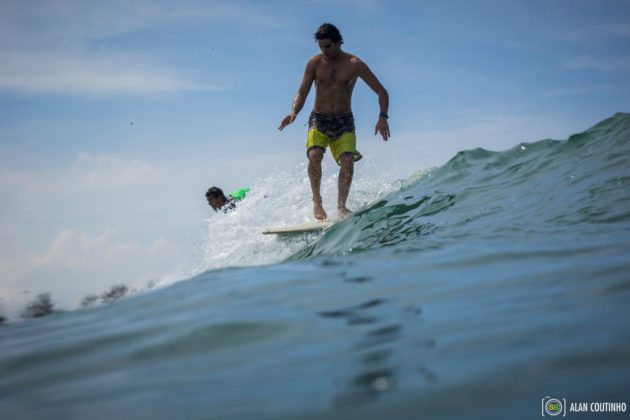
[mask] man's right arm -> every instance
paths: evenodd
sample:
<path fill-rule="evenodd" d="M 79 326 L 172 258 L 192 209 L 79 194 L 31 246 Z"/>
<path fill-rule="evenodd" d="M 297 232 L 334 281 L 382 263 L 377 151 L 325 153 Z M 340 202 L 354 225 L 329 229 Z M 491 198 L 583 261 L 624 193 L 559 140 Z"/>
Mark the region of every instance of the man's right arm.
<path fill-rule="evenodd" d="M 291 113 L 282 120 L 279 130 L 281 130 L 288 125 L 294 122 L 298 113 L 300 112 L 304 105 L 307 97 L 309 93 L 315 77 L 315 66 L 316 62 L 314 57 L 307 63 L 303 78 L 292 104 L 292 108 Z"/>

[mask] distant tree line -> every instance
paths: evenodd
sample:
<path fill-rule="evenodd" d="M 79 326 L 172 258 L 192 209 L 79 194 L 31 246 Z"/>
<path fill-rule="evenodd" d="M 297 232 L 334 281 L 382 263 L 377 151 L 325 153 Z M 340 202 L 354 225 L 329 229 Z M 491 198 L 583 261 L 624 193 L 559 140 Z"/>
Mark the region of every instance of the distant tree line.
<path fill-rule="evenodd" d="M 8 322 L 8 318 L 2 314 L 1 313 L 4 313 L 4 307 L 3 303 L 4 301 L 1 297 L 0 299 L 0 326 Z"/>
<path fill-rule="evenodd" d="M 80 303 L 80 307 L 90 307 L 99 304 L 110 304 L 118 301 L 126 297 L 137 293 L 137 289 L 132 289 L 123 284 L 117 284 L 112 286 L 107 290 L 99 295 L 94 294 L 90 294 L 84 297 Z M 55 313 L 63 312 L 55 308 L 55 304 L 51 297 L 51 293 L 41 293 L 32 302 L 28 303 L 22 312 L 20 317 L 24 319 L 33 319 L 43 317 Z M 158 279 L 152 279 L 147 284 L 147 289 L 152 289 L 158 284 Z M 9 320 L 5 315 L 0 315 L 0 325 L 7 324 Z"/>
<path fill-rule="evenodd" d="M 80 305 L 83 307 L 88 307 L 97 304 L 100 298 L 100 303 L 105 304 L 110 304 L 115 302 L 123 298 L 129 294 L 131 290 L 129 287 L 123 284 L 117 284 L 119 285 L 114 285 L 108 290 L 104 292 L 100 295 L 91 294 L 84 297 L 81 301 Z M 135 290 L 132 292 L 135 293 Z"/>
<path fill-rule="evenodd" d="M 53 313 L 55 312 L 54 303 L 51 298 L 50 293 L 44 293 L 39 295 L 32 303 L 28 304 L 22 313 L 22 318 L 27 319 L 39 318 Z"/>

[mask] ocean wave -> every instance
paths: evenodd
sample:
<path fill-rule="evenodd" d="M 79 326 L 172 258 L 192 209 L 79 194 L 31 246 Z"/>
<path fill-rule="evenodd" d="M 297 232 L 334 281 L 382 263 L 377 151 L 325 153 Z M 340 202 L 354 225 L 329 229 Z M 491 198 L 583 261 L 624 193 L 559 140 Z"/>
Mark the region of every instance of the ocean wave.
<path fill-rule="evenodd" d="M 459 152 L 443 166 L 431 171 L 422 171 L 410 178 L 405 187 L 386 196 L 332 228 L 316 241 L 293 255 L 293 260 L 322 255 L 336 255 L 386 247 L 400 246 L 407 249 L 441 246 L 468 235 L 485 236 L 500 236 L 502 232 L 517 230 L 554 232 L 566 225 L 586 225 L 596 223 L 614 223 L 630 219 L 630 114 L 619 113 L 584 132 L 572 136 L 564 141 L 547 139 L 531 143 L 522 143 L 502 152 L 489 151 L 481 148 Z"/>

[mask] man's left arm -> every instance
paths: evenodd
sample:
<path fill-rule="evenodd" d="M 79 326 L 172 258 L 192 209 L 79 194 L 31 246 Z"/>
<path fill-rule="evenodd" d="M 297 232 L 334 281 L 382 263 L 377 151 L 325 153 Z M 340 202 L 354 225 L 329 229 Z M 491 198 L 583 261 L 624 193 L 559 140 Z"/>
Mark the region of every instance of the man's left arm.
<path fill-rule="evenodd" d="M 390 136 L 388 121 L 389 96 L 387 91 L 372 72 L 366 64 L 359 60 L 358 67 L 358 74 L 371 89 L 378 95 L 379 99 L 380 112 L 378 121 L 375 127 L 375 136 L 378 132 L 383 138 L 386 142 Z"/>

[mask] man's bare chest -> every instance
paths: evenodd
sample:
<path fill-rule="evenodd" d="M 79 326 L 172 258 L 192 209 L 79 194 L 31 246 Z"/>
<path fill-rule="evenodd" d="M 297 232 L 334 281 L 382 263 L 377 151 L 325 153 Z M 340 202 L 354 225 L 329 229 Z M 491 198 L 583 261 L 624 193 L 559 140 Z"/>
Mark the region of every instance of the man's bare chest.
<path fill-rule="evenodd" d="M 323 64 L 318 66 L 315 72 L 315 77 L 316 81 L 319 86 L 346 85 L 352 85 L 356 81 L 357 75 L 353 66 L 347 65 L 335 65 Z"/>

